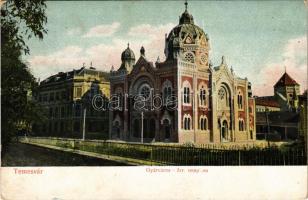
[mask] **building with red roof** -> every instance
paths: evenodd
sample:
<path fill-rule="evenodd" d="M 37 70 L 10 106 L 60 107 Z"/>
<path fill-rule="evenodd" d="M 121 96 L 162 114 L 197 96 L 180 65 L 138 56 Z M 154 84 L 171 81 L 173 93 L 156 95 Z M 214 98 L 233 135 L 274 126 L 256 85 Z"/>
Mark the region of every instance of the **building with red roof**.
<path fill-rule="evenodd" d="M 300 86 L 286 71 L 276 83 L 274 86 L 274 95 L 270 96 L 256 97 L 256 110 L 257 112 L 261 112 L 270 111 L 268 112 L 277 111 L 293 111 L 298 109 L 298 97 L 300 94 Z"/>
<path fill-rule="evenodd" d="M 256 97 L 255 101 L 256 103 L 256 133 L 258 139 L 280 140 L 299 139 L 299 132 L 298 128 L 300 123 L 299 104 L 299 100 L 302 95 L 300 95 L 300 86 L 286 71 L 277 82 L 274 86 L 274 95 L 270 96 Z M 305 124 L 302 123 L 302 128 L 304 131 Z"/>

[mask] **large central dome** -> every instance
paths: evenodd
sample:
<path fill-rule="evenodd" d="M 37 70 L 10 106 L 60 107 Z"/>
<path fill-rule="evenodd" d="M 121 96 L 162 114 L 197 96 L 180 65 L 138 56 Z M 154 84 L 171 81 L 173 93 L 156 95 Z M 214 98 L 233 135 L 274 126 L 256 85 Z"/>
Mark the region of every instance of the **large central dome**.
<path fill-rule="evenodd" d="M 205 48 L 207 45 L 209 39 L 208 37 L 200 27 L 194 24 L 194 20 L 192 15 L 187 11 L 187 1 L 185 4 L 186 8 L 184 12 L 181 16 L 179 20 L 179 24 L 171 30 L 169 34 L 166 38 L 166 42 L 165 53 L 167 59 L 172 59 L 176 57 L 176 55 L 179 51 L 183 45 L 201 45 L 201 42 Z"/>

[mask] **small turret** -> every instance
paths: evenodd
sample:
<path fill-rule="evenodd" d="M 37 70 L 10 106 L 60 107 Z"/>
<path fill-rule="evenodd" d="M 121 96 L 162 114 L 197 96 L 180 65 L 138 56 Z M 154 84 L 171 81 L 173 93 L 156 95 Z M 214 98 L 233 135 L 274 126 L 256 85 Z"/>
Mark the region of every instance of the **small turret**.
<path fill-rule="evenodd" d="M 127 70 L 129 72 L 132 70 L 133 66 L 135 63 L 135 55 L 133 51 L 129 48 L 129 44 L 128 42 L 127 48 L 123 51 L 121 55 L 121 59 L 122 63 L 119 70 Z"/>
<path fill-rule="evenodd" d="M 143 46 L 142 46 L 140 50 L 140 55 L 144 57 L 145 57 L 145 50 Z"/>

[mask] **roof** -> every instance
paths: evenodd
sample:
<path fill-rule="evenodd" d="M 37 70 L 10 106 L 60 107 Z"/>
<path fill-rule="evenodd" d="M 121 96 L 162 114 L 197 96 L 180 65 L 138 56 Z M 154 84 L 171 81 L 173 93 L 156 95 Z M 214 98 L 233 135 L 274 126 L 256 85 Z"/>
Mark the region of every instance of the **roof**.
<path fill-rule="evenodd" d="M 186 8 L 184 12 L 180 17 L 179 22 L 179 24 L 171 30 L 166 40 L 167 51 L 165 52 L 167 59 L 168 60 L 173 59 L 175 58 L 174 53 L 174 52 L 179 50 L 179 45 L 180 45 L 182 41 L 187 40 L 184 38 L 190 37 L 191 39 L 191 43 L 196 43 L 193 41 L 203 41 L 208 44 L 209 39 L 208 35 L 206 35 L 204 31 L 198 26 L 194 24 L 193 16 L 188 12 L 187 8 L 187 4 L 185 4 Z"/>
<path fill-rule="evenodd" d="M 275 87 L 288 86 L 299 85 L 294 79 L 290 77 L 290 75 L 285 72 L 282 76 L 274 86 Z"/>
<path fill-rule="evenodd" d="M 133 51 L 129 48 L 129 44 L 128 43 L 128 47 L 122 52 L 121 57 L 122 62 L 126 60 L 135 60 L 135 55 Z"/>
<path fill-rule="evenodd" d="M 264 112 L 260 113 L 256 113 L 256 120 L 257 124 L 266 123 L 267 123 L 267 119 L 266 115 L 268 115 L 268 121 L 270 124 L 285 123 L 298 123 L 299 121 L 299 113 L 293 112 L 283 111 L 279 111 L 277 112 L 267 112 L 269 113 Z"/>
<path fill-rule="evenodd" d="M 271 107 L 280 107 L 279 103 L 276 100 L 274 96 L 267 96 L 263 97 L 257 97 L 256 100 L 256 105 L 266 106 Z"/>
<path fill-rule="evenodd" d="M 99 71 L 92 67 L 89 68 L 91 69 L 86 69 L 85 67 L 81 67 L 80 69 L 75 70 L 75 69 L 71 71 L 65 72 L 60 72 L 47 78 L 40 83 L 42 85 L 50 83 L 59 82 L 70 79 L 74 77 L 74 75 L 79 74 L 84 71 L 88 72 L 95 71 L 100 73 L 101 75 L 99 76 L 103 76 L 106 80 L 107 82 L 109 79 L 109 73 L 107 72 Z"/>

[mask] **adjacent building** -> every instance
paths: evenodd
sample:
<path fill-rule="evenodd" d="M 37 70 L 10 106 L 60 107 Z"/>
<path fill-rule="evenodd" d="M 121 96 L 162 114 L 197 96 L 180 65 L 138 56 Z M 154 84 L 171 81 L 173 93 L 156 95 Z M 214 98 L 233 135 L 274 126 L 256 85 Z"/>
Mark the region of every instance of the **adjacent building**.
<path fill-rule="evenodd" d="M 299 96 L 299 113 L 300 117 L 299 124 L 299 137 L 303 139 L 306 143 L 307 144 L 308 126 L 308 120 L 307 107 L 308 109 L 307 100 L 308 102 L 307 96 L 308 98 L 307 90 L 303 93 L 304 94 Z"/>
<path fill-rule="evenodd" d="M 136 60 L 135 54 L 128 45 L 121 55 L 122 65 L 116 70 L 112 69 L 110 76 L 110 90 L 113 101 L 119 100 L 118 107 L 110 111 L 110 138 L 128 141 L 139 141 L 152 142 L 150 141 L 185 143 L 212 143 L 247 141 L 252 141 L 256 140 L 255 119 L 255 102 L 251 95 L 251 86 L 247 79 L 238 77 L 228 65 L 224 56 L 219 65 L 214 67 L 210 61 L 209 55 L 210 45 L 209 36 L 198 26 L 194 22 L 193 16 L 188 11 L 186 2 L 186 9 L 180 17 L 178 25 L 171 30 L 165 37 L 165 47 L 164 51 L 166 59 L 162 62 L 158 59 L 155 63 L 148 60 L 145 49 L 141 47 L 139 56 Z"/>
<path fill-rule="evenodd" d="M 300 109 L 299 105 L 300 91 L 300 86 L 286 71 L 277 82 L 274 86 L 274 95 L 270 96 L 256 97 L 256 119 L 257 137 L 258 139 L 281 140 L 298 139 L 299 137 Z"/>
<path fill-rule="evenodd" d="M 261 112 L 284 111 L 296 111 L 298 108 L 298 97 L 300 94 L 300 86 L 286 71 L 277 82 L 274 86 L 274 95 L 272 96 L 268 96 L 256 97 L 256 110 L 257 112 Z"/>
<path fill-rule="evenodd" d="M 99 71 L 92 67 L 89 68 L 83 67 L 79 69 L 67 72 L 60 72 L 57 74 L 51 76 L 41 82 L 35 92 L 34 96 L 36 101 L 45 108 L 47 115 L 47 122 L 42 124 L 33 124 L 33 131 L 36 135 L 70 137 L 75 137 L 80 138 L 82 134 L 83 124 L 83 118 L 85 115 L 85 131 L 88 137 L 101 138 L 108 137 L 108 112 L 101 109 L 108 101 L 110 95 L 109 74 L 105 72 Z M 99 96 L 96 102 L 92 101 L 95 96 Z M 97 106 L 93 107 L 93 102 Z"/>

